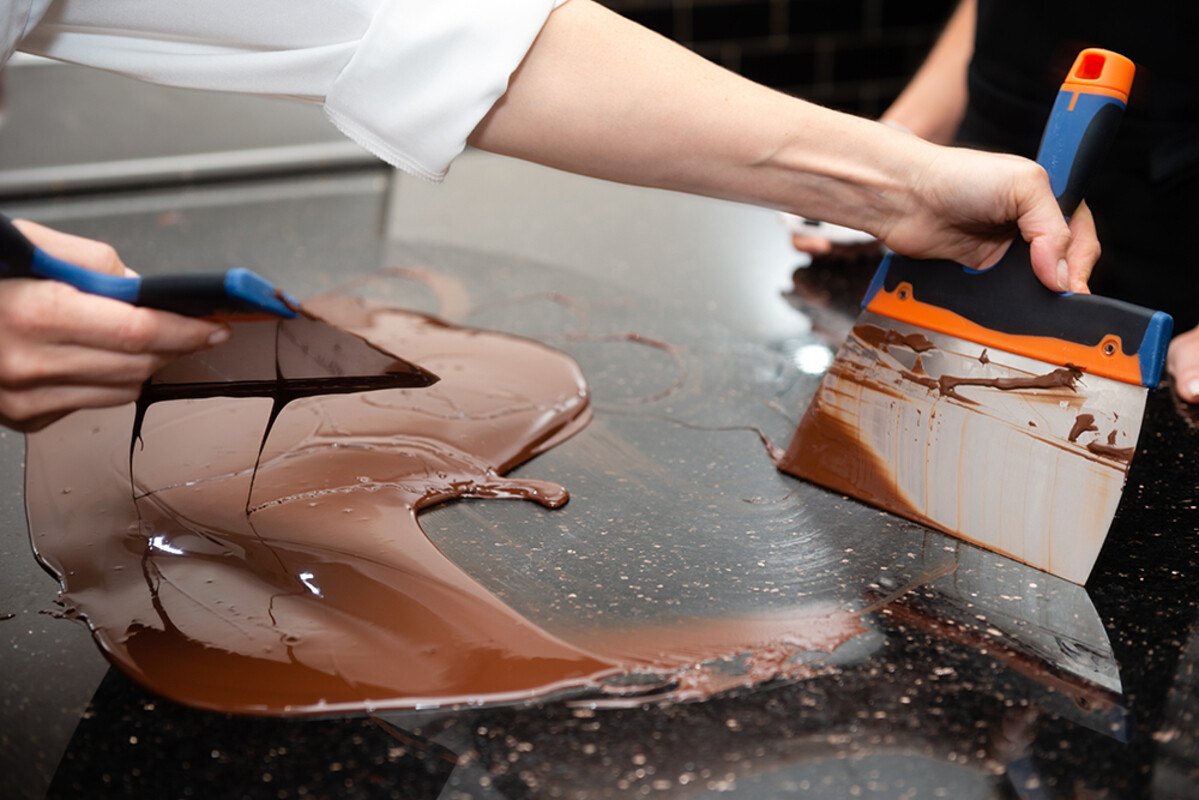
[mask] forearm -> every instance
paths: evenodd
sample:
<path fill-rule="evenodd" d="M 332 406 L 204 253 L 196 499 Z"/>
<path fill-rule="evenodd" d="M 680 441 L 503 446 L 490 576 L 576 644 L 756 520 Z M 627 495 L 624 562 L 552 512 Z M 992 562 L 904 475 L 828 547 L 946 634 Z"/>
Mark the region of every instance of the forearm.
<path fill-rule="evenodd" d="M 968 98 L 967 71 L 973 52 L 976 18 L 976 0 L 961 0 L 945 29 L 920 69 L 897 99 L 883 115 L 882 119 L 902 126 L 918 136 L 937 143 L 950 144 L 954 139 L 965 113 Z"/>
<path fill-rule="evenodd" d="M 554 12 L 502 98 L 471 136 L 471 145 L 576 172 L 618 181 L 698 193 L 794 211 L 875 232 L 923 164 L 935 157 L 918 143 L 871 122 L 825 109 L 751 83 L 587 0 L 573 0 Z"/>
<path fill-rule="evenodd" d="M 1036 273 L 1049 287 L 1082 291 L 1098 248 L 1088 216 L 1077 214 L 1073 238 L 1054 200 L 1045 171 L 1028 160 L 939 146 L 874 122 L 834 112 L 749 82 L 587 0 L 572 0 L 553 12 L 501 98 L 473 132 L 469 142 L 480 148 L 596 177 L 758 204 L 867 231 L 898 252 L 922 258 L 948 258 L 978 269 L 995 262 L 1018 230 L 1031 244 Z"/>

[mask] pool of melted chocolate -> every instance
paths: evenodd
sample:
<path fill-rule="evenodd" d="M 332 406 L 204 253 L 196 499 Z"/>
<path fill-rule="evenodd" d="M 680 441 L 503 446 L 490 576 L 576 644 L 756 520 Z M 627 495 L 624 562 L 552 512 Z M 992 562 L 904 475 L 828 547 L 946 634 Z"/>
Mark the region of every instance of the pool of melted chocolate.
<path fill-rule="evenodd" d="M 305 309 L 441 376 L 432 387 L 349 391 L 340 376 L 293 385 L 283 378 L 246 391 L 156 389 L 135 406 L 77 413 L 29 438 L 27 497 L 33 543 L 40 561 L 61 580 L 67 614 L 85 619 L 102 651 L 120 670 L 157 693 L 192 706 L 244 714 L 309 714 L 518 700 L 568 691 L 606 694 L 617 704 L 625 694 L 692 698 L 777 678 L 808 676 L 817 668 L 799 657 L 814 651 L 828 653 L 863 631 L 859 615 L 844 608 L 763 609 L 749 616 L 684 616 L 670 621 L 574 627 L 567 639 L 521 613 L 457 564 L 423 532 L 417 514 L 447 501 L 465 498 L 518 498 L 556 509 L 568 501 L 567 489 L 552 481 L 507 477 L 503 473 L 575 436 L 592 419 L 591 393 L 579 365 L 569 355 L 529 339 L 455 324 L 430 316 L 331 293 L 306 302 Z M 644 348 L 668 356 L 680 370 L 642 398 L 656 403 L 677 392 L 686 370 L 666 343 L 638 333 L 591 336 L 591 344 Z"/>

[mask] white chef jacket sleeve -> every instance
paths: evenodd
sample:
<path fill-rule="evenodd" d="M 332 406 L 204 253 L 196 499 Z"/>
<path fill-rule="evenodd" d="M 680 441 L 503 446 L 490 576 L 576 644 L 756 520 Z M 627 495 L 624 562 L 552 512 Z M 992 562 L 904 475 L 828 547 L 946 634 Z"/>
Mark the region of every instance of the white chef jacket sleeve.
<path fill-rule="evenodd" d="M 13 53 L 18 43 L 41 18 L 51 0 L 3 0 L 0 4 L 0 65 L 6 63 Z"/>
<path fill-rule="evenodd" d="M 322 104 L 330 120 L 350 138 L 389 163 L 432 181 L 443 178 L 452 160 L 464 149 L 467 136 L 506 90 L 509 77 L 522 60 L 552 10 L 567 0 L 189 0 L 185 3 L 132 0 L 55 0 L 37 25 L 23 40 L 18 49 L 168 85 L 269 95 Z"/>

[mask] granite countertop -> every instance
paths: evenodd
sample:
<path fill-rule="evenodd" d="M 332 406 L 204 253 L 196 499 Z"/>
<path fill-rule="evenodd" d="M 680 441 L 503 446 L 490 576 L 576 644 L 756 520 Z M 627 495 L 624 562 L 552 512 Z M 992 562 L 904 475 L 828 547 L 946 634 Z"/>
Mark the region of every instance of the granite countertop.
<path fill-rule="evenodd" d="M 694 702 L 605 707 L 564 701 L 295 720 L 235 717 L 185 708 L 146 692 L 107 666 L 83 625 L 58 614 L 56 585 L 31 556 L 22 503 L 22 436 L 0 433 L 3 534 L 0 540 L 0 793 L 6 797 L 117 796 L 499 798 L 657 796 L 952 798 L 1191 797 L 1199 784 L 1196 601 L 1199 596 L 1199 436 L 1163 390 L 1151 394 L 1138 452 L 1118 516 L 1090 581 L 1084 589 L 775 472 L 756 437 L 664 428 L 619 410 L 615 378 L 643 368 L 624 357 L 588 359 L 578 355 L 597 393 L 597 421 L 577 438 L 522 467 L 522 473 L 570 484 L 576 498 L 559 513 L 513 504 L 451 504 L 423 516 L 424 529 L 447 554 L 521 613 L 563 620 L 606 602 L 627 620 L 667 613 L 716 619 L 732 610 L 789 609 L 817 599 L 863 610 L 867 632 L 834 653 L 814 657 L 810 678 L 771 682 Z M 463 279 L 476 306 L 499 299 L 477 322 L 536 337 L 536 294 L 565 293 L 590 310 L 594 326 L 629 326 L 683 348 L 695 391 L 670 412 L 708 426 L 749 425 L 781 440 L 819 379 L 856 283 L 830 281 L 821 264 L 799 276 L 823 279 L 819 292 L 797 299 L 791 273 L 802 264 L 771 211 L 612 185 L 468 152 L 437 188 L 375 168 L 333 174 L 12 205 L 4 210 L 115 243 L 129 262 L 147 271 L 242 264 L 304 296 L 389 265 L 418 264 Z M 622 496 L 588 470 L 588 459 L 604 441 L 634 446 L 647 456 L 638 495 Z M 586 559 L 566 578 L 591 592 L 568 592 L 542 569 L 563 556 L 551 544 L 564 525 Z M 499 554 L 478 535 L 480 512 L 517 545 Z M 629 574 L 662 587 L 648 611 L 633 602 Z M 592 536 L 601 507 L 609 540 Z M 682 488 L 662 501 L 657 479 Z M 413 306 L 435 308 L 433 298 L 412 296 Z"/>

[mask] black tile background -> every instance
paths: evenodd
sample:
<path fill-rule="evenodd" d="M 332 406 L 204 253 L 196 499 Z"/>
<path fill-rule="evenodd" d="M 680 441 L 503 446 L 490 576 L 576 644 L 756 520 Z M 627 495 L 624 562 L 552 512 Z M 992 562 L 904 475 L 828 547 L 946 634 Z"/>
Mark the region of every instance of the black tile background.
<path fill-rule="evenodd" d="M 955 0 L 600 0 L 610 8 L 690 48 L 706 58 L 761 83 L 838 109 L 873 117 L 882 113 L 918 68 L 955 5 Z"/>

